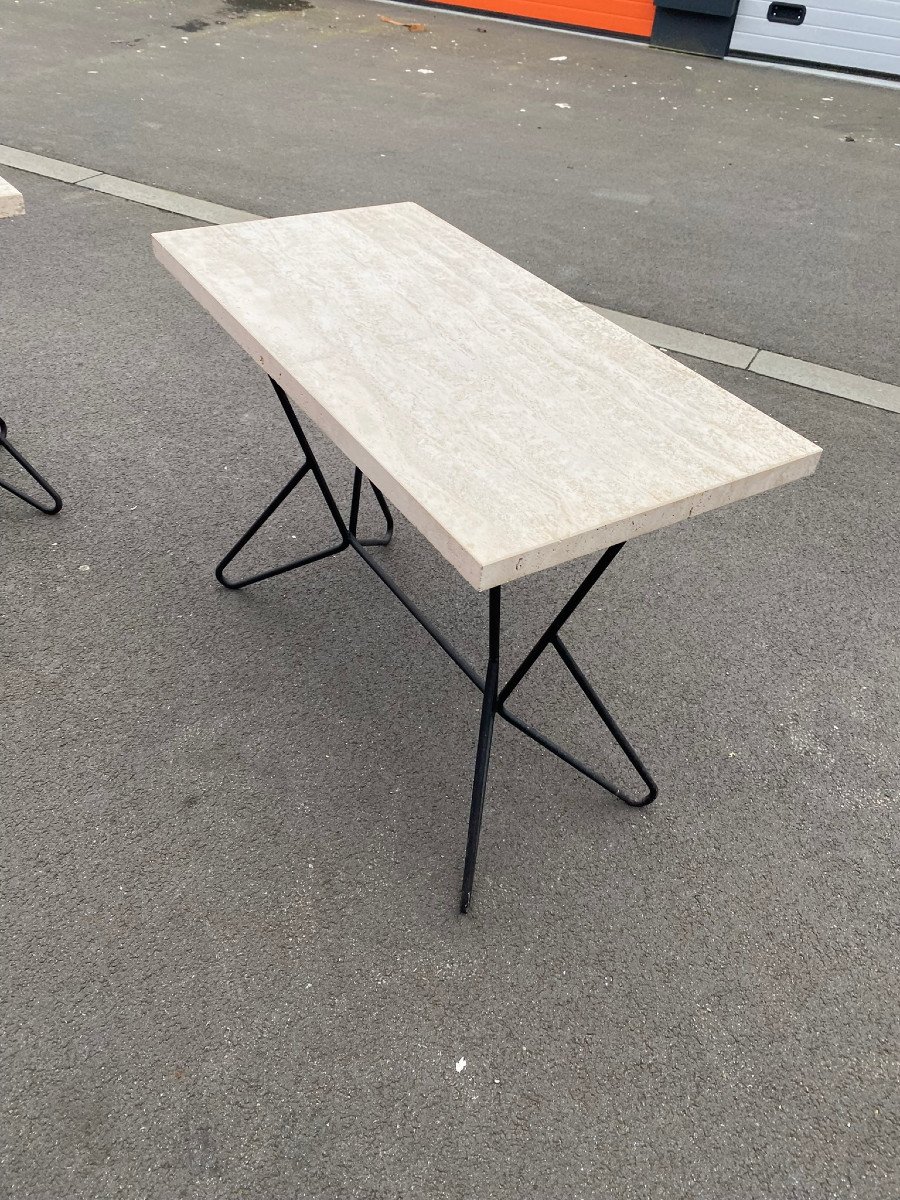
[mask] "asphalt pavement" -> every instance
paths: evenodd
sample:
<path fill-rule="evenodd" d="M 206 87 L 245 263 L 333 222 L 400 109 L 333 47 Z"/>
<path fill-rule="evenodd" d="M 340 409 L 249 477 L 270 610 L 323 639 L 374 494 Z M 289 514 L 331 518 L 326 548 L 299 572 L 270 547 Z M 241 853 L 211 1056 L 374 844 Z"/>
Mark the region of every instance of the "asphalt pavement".
<path fill-rule="evenodd" d="M 284 0 L 0 0 L 0 142 L 268 216 L 414 199 L 581 300 L 893 383 L 900 383 L 897 204 L 900 169 L 900 89 L 675 54 L 639 45 L 358 0 L 328 0 L 310 7 Z M 421 34 L 381 21 L 381 17 L 427 24 Z"/>

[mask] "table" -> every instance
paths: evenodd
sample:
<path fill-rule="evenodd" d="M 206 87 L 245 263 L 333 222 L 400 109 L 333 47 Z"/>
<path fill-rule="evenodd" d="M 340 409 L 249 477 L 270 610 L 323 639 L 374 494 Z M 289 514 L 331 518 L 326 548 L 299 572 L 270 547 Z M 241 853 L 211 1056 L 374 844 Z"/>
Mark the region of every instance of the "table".
<path fill-rule="evenodd" d="M 0 488 L 14 495 L 40 511 L 50 514 L 60 511 L 63 502 L 60 496 L 36 469 L 12 444 L 8 439 L 6 422 L 0 417 L 0 449 L 5 450 L 43 490 L 49 498 L 49 504 L 33 498 L 10 483 L 0 480 Z M 0 218 L 16 216 L 24 213 L 24 201 L 22 195 L 14 186 L 4 179 L 0 177 Z"/>
<path fill-rule="evenodd" d="M 483 694 L 460 906 L 465 913 L 471 901 L 495 717 L 501 717 L 630 806 L 646 806 L 657 796 L 656 783 L 564 643 L 561 628 L 630 538 L 807 476 L 817 465 L 821 449 L 415 204 L 402 203 L 155 234 L 155 256 L 267 373 L 302 453 L 299 468 L 216 567 L 217 578 L 228 588 L 241 588 L 352 548 L 387 585 Z M 393 504 L 475 589 L 488 592 L 488 652 L 484 673 L 472 667 L 391 578 L 376 548 L 390 543 Z M 513 714 L 509 699 L 540 656 L 553 648 L 641 778 L 643 794 L 627 793 Z M 499 678 L 502 586 L 529 574 L 599 552 L 586 577 L 502 687 Z M 336 526 L 337 541 L 310 555 L 244 578 L 230 578 L 226 568 L 296 486 L 309 477 L 318 486 Z M 309 444 L 296 410 L 300 408 L 355 464 L 350 511 L 345 520 Z M 368 481 L 386 521 L 382 536 L 363 538 L 358 531 L 362 487 Z"/>

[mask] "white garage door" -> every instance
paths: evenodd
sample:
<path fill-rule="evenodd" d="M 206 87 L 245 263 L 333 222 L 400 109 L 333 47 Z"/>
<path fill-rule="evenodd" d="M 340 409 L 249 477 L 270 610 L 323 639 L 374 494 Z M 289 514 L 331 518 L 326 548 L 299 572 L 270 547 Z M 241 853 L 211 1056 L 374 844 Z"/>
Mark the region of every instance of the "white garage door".
<path fill-rule="evenodd" d="M 755 54 L 890 74 L 900 77 L 900 0 L 814 0 L 808 4 L 774 3 L 769 0 L 740 0 L 730 49 Z M 798 19 L 804 6 L 806 11 L 801 24 L 785 23 Z"/>

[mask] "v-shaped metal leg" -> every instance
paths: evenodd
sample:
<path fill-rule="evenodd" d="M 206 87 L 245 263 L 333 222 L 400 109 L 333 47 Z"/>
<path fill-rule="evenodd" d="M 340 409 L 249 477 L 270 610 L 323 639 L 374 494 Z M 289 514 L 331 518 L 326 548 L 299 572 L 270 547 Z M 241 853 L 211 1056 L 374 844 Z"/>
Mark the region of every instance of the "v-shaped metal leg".
<path fill-rule="evenodd" d="M 355 539 L 359 513 L 362 473 L 355 470 L 349 534 L 343 519 L 288 397 L 273 379 L 272 384 L 303 453 L 303 461 L 301 466 L 217 565 L 215 572 L 216 579 L 228 589 L 237 590 L 252 584 L 293 570 L 341 552 L 351 545 L 351 533 Z M 312 473 L 340 535 L 340 540 L 331 546 L 281 565 L 236 580 L 228 579 L 225 574 L 227 567 L 291 494 L 308 473 Z M 358 539 L 362 546 L 384 546 L 390 542 L 393 531 L 393 519 L 383 495 L 374 484 L 370 484 L 386 521 L 386 534 L 380 538 Z"/>
<path fill-rule="evenodd" d="M 621 543 L 611 547 L 605 552 L 535 644 L 499 694 L 497 704 L 499 714 L 511 724 L 629 806 L 642 807 L 651 803 L 658 794 L 657 786 L 623 732 L 592 686 L 560 637 L 561 629 L 625 545 Z M 603 775 L 582 763 L 567 751 L 509 711 L 506 702 L 548 646 L 552 646 L 647 788 L 644 796 L 634 797 L 607 780 Z"/>
<path fill-rule="evenodd" d="M 46 514 L 55 514 L 61 510 L 63 503 L 62 498 L 48 482 L 10 442 L 7 437 L 7 426 L 4 420 L 0 418 L 0 447 L 4 450 L 16 461 L 50 498 L 50 504 L 45 504 L 29 495 L 10 483 L 0 480 L 0 488 L 14 495 L 31 506 Z"/>
<path fill-rule="evenodd" d="M 349 519 L 345 522 L 285 391 L 272 379 L 273 385 L 304 456 L 300 467 L 218 565 L 215 576 L 228 588 L 238 589 L 352 548 L 384 583 L 482 694 L 481 708 L 460 906 L 462 913 L 468 911 L 473 890 L 495 719 L 500 717 L 629 806 L 641 807 L 654 801 L 658 790 L 646 768 L 561 638 L 561 629 L 621 550 L 624 543 L 608 548 L 501 689 L 499 685 L 501 626 L 501 586 L 489 590 L 488 659 L 484 675 L 474 668 L 393 579 L 381 561 L 367 551 L 369 547 L 386 545 L 391 539 L 394 524 L 385 498 L 375 486 L 371 485 L 387 526 L 383 537 L 364 539 L 357 535 L 364 478 L 360 469 L 355 469 Z M 547 648 L 552 646 L 647 788 L 645 795 L 635 797 L 628 794 L 511 712 L 507 701 Z M 309 473 L 314 477 L 334 522 L 339 540 L 331 546 L 288 563 L 238 580 L 226 579 L 225 569 Z"/>
<path fill-rule="evenodd" d="M 460 907 L 462 914 L 467 912 L 471 901 L 485 797 L 494 721 L 495 715 L 500 717 L 629 806 L 642 807 L 651 803 L 658 794 L 657 786 L 637 754 L 560 637 L 560 631 L 623 547 L 624 542 L 608 549 L 559 612 L 502 688 L 498 690 L 501 587 L 494 587 L 489 594 L 489 649 L 487 670 L 482 688 L 483 694 Z M 549 646 L 553 647 L 647 788 L 643 796 L 633 797 L 511 712 L 507 707 L 507 700 Z"/>

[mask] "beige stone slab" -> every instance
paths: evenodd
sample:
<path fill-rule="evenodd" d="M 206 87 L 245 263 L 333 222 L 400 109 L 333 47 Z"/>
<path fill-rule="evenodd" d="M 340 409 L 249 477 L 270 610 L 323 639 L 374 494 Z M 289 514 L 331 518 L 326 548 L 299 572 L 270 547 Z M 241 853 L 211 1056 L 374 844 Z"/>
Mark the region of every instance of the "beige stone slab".
<path fill-rule="evenodd" d="M 24 213 L 24 200 L 22 194 L 10 183 L 0 176 L 0 218 L 15 216 Z"/>
<path fill-rule="evenodd" d="M 155 234 L 155 254 L 172 273 L 474 587 L 482 590 L 802 477 L 814 471 L 821 451 L 808 441 L 416 205 L 408 203 Z"/>

